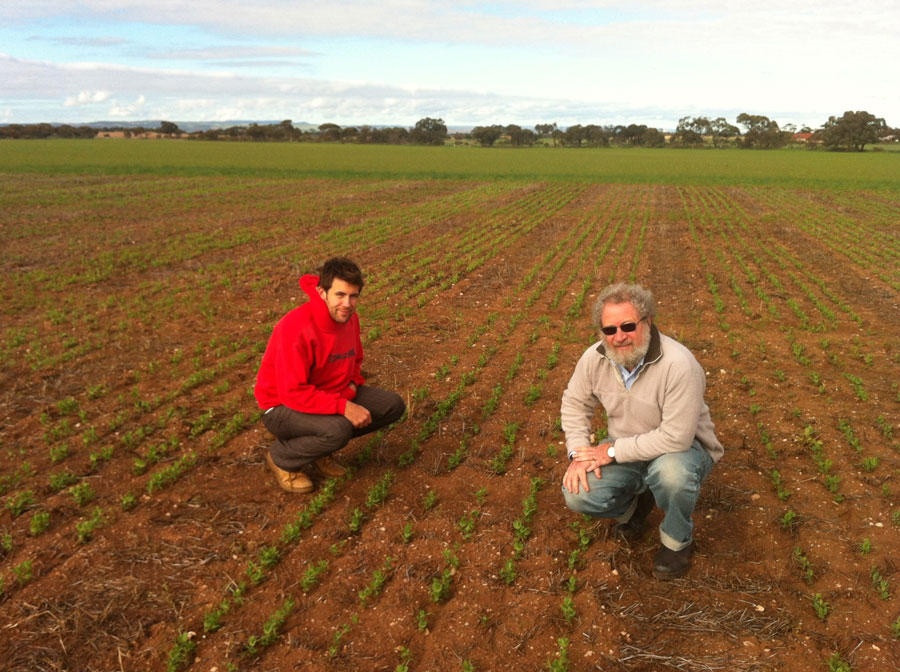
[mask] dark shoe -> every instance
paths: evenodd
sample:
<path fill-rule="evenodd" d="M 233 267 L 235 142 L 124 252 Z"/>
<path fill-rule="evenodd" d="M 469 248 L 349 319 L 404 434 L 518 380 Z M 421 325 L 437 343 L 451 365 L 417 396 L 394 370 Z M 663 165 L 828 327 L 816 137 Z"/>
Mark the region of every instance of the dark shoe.
<path fill-rule="evenodd" d="M 308 493 L 314 491 L 314 485 L 307 475 L 302 472 L 289 472 L 278 467 L 273 461 L 270 453 L 267 453 L 266 458 L 267 463 L 271 471 L 275 474 L 278 485 L 285 491 L 295 493 Z"/>
<path fill-rule="evenodd" d="M 692 552 L 692 543 L 679 551 L 673 551 L 662 544 L 655 555 L 654 560 L 653 574 L 655 578 L 664 580 L 677 578 L 683 576 L 688 570 L 690 566 L 690 559 Z"/>
<path fill-rule="evenodd" d="M 329 456 L 318 458 L 318 460 L 314 463 L 321 473 L 328 477 L 339 478 L 343 476 L 347 473 L 347 469 Z"/>
<path fill-rule="evenodd" d="M 655 506 L 655 500 L 651 491 L 648 489 L 637 497 L 637 505 L 632 516 L 627 522 L 615 525 L 615 532 L 630 542 L 635 542 L 641 539 L 646 532 L 645 523 L 648 516 Z"/>

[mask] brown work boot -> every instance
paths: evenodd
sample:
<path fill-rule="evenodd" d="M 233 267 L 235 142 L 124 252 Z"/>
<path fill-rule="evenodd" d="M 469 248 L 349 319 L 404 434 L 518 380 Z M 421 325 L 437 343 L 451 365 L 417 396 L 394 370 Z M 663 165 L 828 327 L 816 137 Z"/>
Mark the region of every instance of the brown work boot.
<path fill-rule="evenodd" d="M 673 579 L 683 576 L 688 570 L 690 566 L 690 559 L 692 552 L 692 543 L 679 551 L 674 551 L 663 545 L 661 545 L 654 558 L 653 574 L 656 579 Z"/>
<path fill-rule="evenodd" d="M 328 455 L 317 460 L 315 464 L 321 473 L 328 477 L 335 478 L 339 478 L 343 476 L 347 473 L 347 469 Z"/>
<path fill-rule="evenodd" d="M 270 453 L 267 452 L 266 457 L 267 464 L 276 477 L 277 483 L 283 490 L 294 493 L 308 493 L 314 491 L 314 485 L 307 475 L 302 472 L 289 472 L 278 467 L 273 461 Z"/>

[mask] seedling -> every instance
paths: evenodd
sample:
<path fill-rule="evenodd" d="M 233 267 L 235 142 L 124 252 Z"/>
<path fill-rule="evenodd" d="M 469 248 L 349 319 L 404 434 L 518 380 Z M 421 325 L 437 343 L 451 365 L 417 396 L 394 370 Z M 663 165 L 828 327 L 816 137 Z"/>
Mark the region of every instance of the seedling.
<path fill-rule="evenodd" d="M 572 596 L 568 595 L 563 598 L 561 609 L 567 624 L 571 625 L 577 614 Z"/>
<path fill-rule="evenodd" d="M 780 519 L 780 524 L 782 528 L 788 531 L 793 532 L 799 524 L 799 517 L 797 513 L 790 508 Z"/>
<path fill-rule="evenodd" d="M 265 579 L 265 570 L 254 561 L 250 560 L 246 569 L 245 573 L 253 585 L 258 585 Z"/>
<path fill-rule="evenodd" d="M 428 623 L 427 619 L 428 615 L 424 609 L 419 609 L 416 614 L 416 625 L 419 632 L 423 632 L 427 631 L 428 627 Z"/>
<path fill-rule="evenodd" d="M 348 527 L 352 533 L 358 533 L 360 530 L 365 519 L 365 515 L 360 508 L 356 507 L 353 512 L 352 512 L 348 521 Z"/>
<path fill-rule="evenodd" d="M 135 507 L 137 503 L 137 498 L 133 493 L 129 492 L 122 495 L 120 502 L 120 505 L 123 511 L 129 511 Z"/>
<path fill-rule="evenodd" d="M 203 625 L 205 632 L 209 633 L 218 631 L 222 626 L 222 617 L 227 614 L 230 609 L 231 603 L 226 597 L 214 611 L 208 613 L 204 616 Z"/>
<path fill-rule="evenodd" d="M 253 654 L 258 653 L 260 649 L 267 647 L 274 643 L 279 635 L 282 626 L 293 609 L 295 602 L 292 598 L 286 599 L 281 608 L 272 614 L 263 626 L 263 630 L 260 636 L 252 635 L 248 640 L 246 647 L 247 652 Z"/>
<path fill-rule="evenodd" d="M 401 533 L 401 538 L 403 542 L 407 544 L 411 542 L 414 534 L 414 527 L 412 522 L 408 522 L 403 526 Z"/>
<path fill-rule="evenodd" d="M 94 531 L 103 521 L 103 511 L 101 507 L 96 507 L 90 518 L 76 524 L 76 532 L 79 543 L 86 543 L 91 540 Z"/>
<path fill-rule="evenodd" d="M 795 547 L 793 551 L 793 559 L 799 566 L 801 570 L 803 579 L 808 583 L 811 583 L 814 577 L 814 574 L 812 566 L 810 562 L 803 552 L 801 548 Z"/>
<path fill-rule="evenodd" d="M 328 652 L 329 657 L 334 658 L 341 649 L 341 641 L 345 635 L 349 632 L 351 626 L 348 624 L 343 624 L 337 628 L 332 637 L 332 643 L 329 647 Z"/>
<path fill-rule="evenodd" d="M 432 509 L 435 505 L 437 498 L 436 492 L 434 490 L 430 490 L 425 496 L 423 500 L 423 507 L 426 512 Z"/>
<path fill-rule="evenodd" d="M 358 594 L 362 605 L 367 606 L 368 600 L 380 594 L 386 581 L 388 580 L 392 566 L 392 558 L 387 557 L 382 568 L 374 571 L 373 576 L 369 584 L 362 590 Z"/>
<path fill-rule="evenodd" d="M 395 672 L 408 672 L 409 668 L 409 664 L 411 659 L 411 653 L 408 648 L 401 646 L 397 649 L 400 656 L 400 663 L 395 667 Z"/>
<path fill-rule="evenodd" d="M 169 653 L 167 665 L 167 672 L 179 672 L 187 667 L 194 659 L 194 653 L 196 648 L 196 644 L 192 639 L 193 633 L 180 632 L 176 637 L 173 647 Z"/>
<path fill-rule="evenodd" d="M 259 555 L 260 565 L 265 569 L 270 569 L 277 565 L 280 560 L 280 554 L 277 548 L 273 546 L 266 546 L 260 550 Z"/>
<path fill-rule="evenodd" d="M 50 456 L 52 464 L 57 464 L 67 458 L 69 454 L 69 447 L 67 443 L 63 443 L 50 447 Z"/>
<path fill-rule="evenodd" d="M 861 459 L 860 466 L 867 472 L 871 472 L 875 470 L 878 466 L 880 462 L 879 458 L 876 456 L 869 456 Z"/>
<path fill-rule="evenodd" d="M 394 477 L 392 472 L 389 469 L 383 476 L 369 491 L 367 495 L 366 507 L 370 509 L 374 509 L 381 505 L 387 497 Z"/>
<path fill-rule="evenodd" d="M 70 487 L 68 491 L 79 506 L 83 506 L 93 500 L 96 496 L 89 482 L 85 481 L 77 485 Z"/>
<path fill-rule="evenodd" d="M 873 588 L 882 600 L 890 600 L 890 586 L 888 580 L 884 578 L 880 571 L 877 567 L 873 567 L 870 572 L 871 579 Z"/>
<path fill-rule="evenodd" d="M 33 577 L 33 569 L 31 560 L 25 560 L 12 568 L 17 583 L 21 586 L 30 582 Z"/>
<path fill-rule="evenodd" d="M 568 638 L 558 638 L 558 651 L 556 657 L 548 661 L 547 666 L 549 672 L 567 672 L 569 663 L 568 654 L 569 641 Z"/>
<path fill-rule="evenodd" d="M 30 521 L 29 528 L 30 534 L 33 536 L 38 536 L 43 533 L 49 528 L 50 520 L 50 516 L 49 512 L 43 511 L 39 511 L 34 513 Z"/>
<path fill-rule="evenodd" d="M 471 539 L 474 533 L 476 524 L 481 514 L 476 508 L 467 514 L 463 514 L 457 524 L 458 529 L 460 530 L 463 539 L 467 541 Z"/>
<path fill-rule="evenodd" d="M 842 659 L 841 655 L 837 652 L 834 652 L 828 661 L 828 672 L 853 672 L 850 663 Z"/>
<path fill-rule="evenodd" d="M 872 546 L 871 542 L 869 538 L 865 538 L 859 543 L 857 548 L 860 554 L 864 555 L 868 555 L 872 550 Z"/>
<path fill-rule="evenodd" d="M 812 598 L 812 604 L 816 614 L 819 619 L 824 621 L 829 614 L 831 608 L 829 603 L 823 599 L 821 593 L 816 593 Z"/>
<path fill-rule="evenodd" d="M 76 475 L 68 471 L 64 471 L 56 474 L 51 474 L 49 481 L 50 488 L 55 492 L 62 490 L 71 485 L 77 482 L 78 478 Z"/>
<path fill-rule="evenodd" d="M 34 495 L 32 491 L 28 490 L 23 490 L 15 495 L 7 498 L 6 503 L 6 507 L 14 519 L 20 515 L 29 507 L 34 504 Z"/>
<path fill-rule="evenodd" d="M 784 489 L 782 480 L 780 474 L 777 470 L 773 469 L 771 473 L 771 479 L 776 489 L 776 492 L 779 500 L 784 501 L 790 497 L 792 493 Z"/>

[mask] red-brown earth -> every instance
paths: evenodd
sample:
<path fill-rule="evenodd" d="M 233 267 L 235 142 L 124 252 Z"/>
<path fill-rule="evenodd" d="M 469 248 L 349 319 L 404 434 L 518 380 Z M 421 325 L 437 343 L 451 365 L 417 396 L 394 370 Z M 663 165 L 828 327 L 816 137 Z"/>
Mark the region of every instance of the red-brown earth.
<path fill-rule="evenodd" d="M 898 573 L 898 315 L 900 201 L 895 194 L 759 188 L 446 181 L 378 181 L 4 175 L 0 224 L 2 247 L 3 364 L 0 373 L 0 542 L 0 669 L 7 670 L 486 670 L 764 670 L 900 670 L 900 577 Z M 707 399 L 726 453 L 706 483 L 695 515 L 696 550 L 691 571 L 682 579 L 660 583 L 649 571 L 658 540 L 655 530 L 633 545 L 614 538 L 608 521 L 585 520 L 565 508 L 559 488 L 566 462 L 558 422 L 560 394 L 580 354 L 596 337 L 589 318 L 593 299 L 609 281 L 633 279 L 653 288 L 659 300 L 658 327 L 691 348 L 707 372 Z M 353 473 L 306 496 L 281 492 L 264 463 L 269 438 L 250 394 L 261 353 L 275 320 L 303 299 L 296 279 L 332 254 L 351 254 L 367 273 L 361 311 L 368 381 L 400 392 L 409 401 L 409 416 L 389 432 L 351 443 L 341 456 Z M 536 509 L 524 510 L 533 487 Z"/>

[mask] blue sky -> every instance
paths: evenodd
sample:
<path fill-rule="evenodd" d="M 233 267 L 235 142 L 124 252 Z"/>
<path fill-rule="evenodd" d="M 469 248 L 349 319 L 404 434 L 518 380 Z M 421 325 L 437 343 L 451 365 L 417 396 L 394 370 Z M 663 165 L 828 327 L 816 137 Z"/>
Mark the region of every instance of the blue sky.
<path fill-rule="evenodd" d="M 819 126 L 831 115 L 864 109 L 900 127 L 900 92 L 895 69 L 900 60 L 900 0 L 882 2 L 674 0 L 533 0 L 485 3 L 426 0 L 311 0 L 152 0 L 11 0 L 0 5 L 0 123 L 171 120 L 175 121 L 280 120 L 315 123 L 411 125 L 424 116 L 441 117 L 451 127 L 513 122 L 530 127 L 537 123 L 640 123 L 672 129 L 681 116 L 725 116 L 731 123 L 740 112 L 763 114 L 783 124 Z"/>

